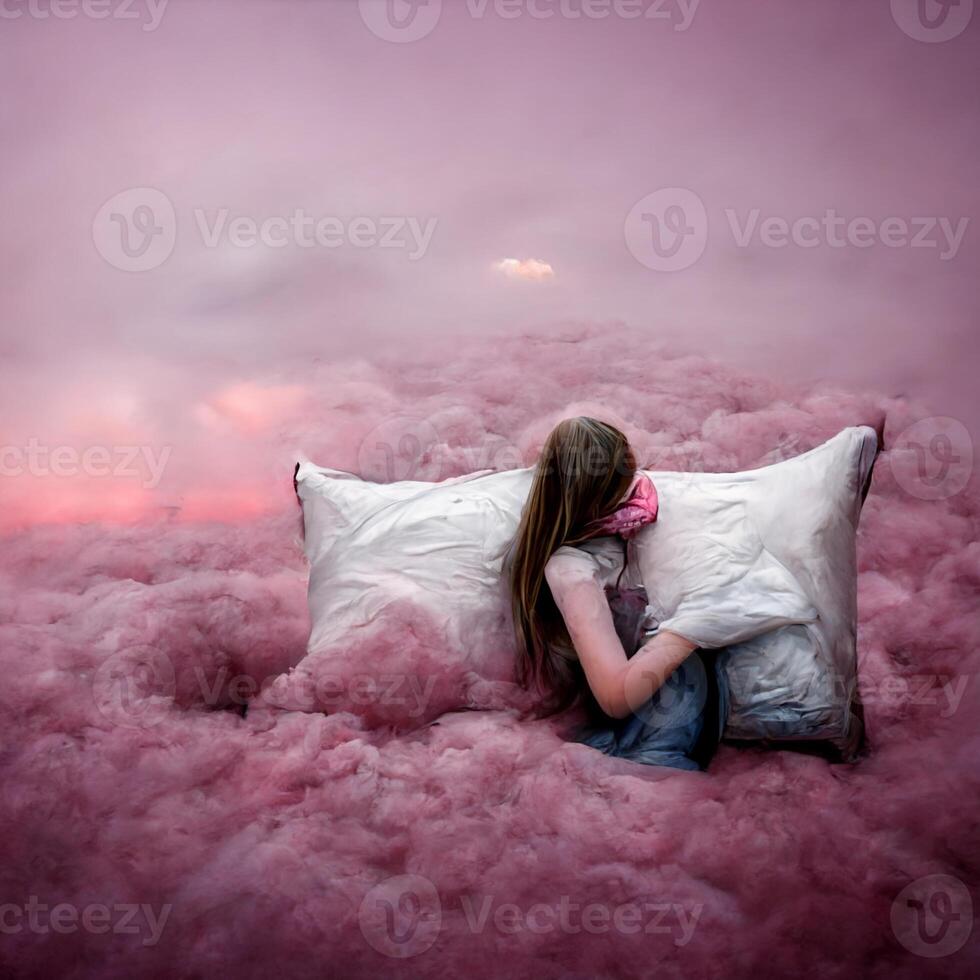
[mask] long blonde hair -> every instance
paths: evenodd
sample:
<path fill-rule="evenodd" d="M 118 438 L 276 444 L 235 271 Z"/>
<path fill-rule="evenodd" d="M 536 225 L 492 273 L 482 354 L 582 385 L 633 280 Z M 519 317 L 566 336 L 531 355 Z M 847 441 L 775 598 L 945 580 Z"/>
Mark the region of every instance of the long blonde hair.
<path fill-rule="evenodd" d="M 516 679 L 525 688 L 535 687 L 545 698 L 545 711 L 557 711 L 571 704 L 583 689 L 581 668 L 568 654 L 572 646 L 565 624 L 545 580 L 545 565 L 561 545 L 576 545 L 591 537 L 590 523 L 611 514 L 630 486 L 636 472 L 636 462 L 625 435 L 614 427 L 588 416 L 565 419 L 552 430 L 543 447 L 508 560 L 512 613 L 518 641 Z"/>

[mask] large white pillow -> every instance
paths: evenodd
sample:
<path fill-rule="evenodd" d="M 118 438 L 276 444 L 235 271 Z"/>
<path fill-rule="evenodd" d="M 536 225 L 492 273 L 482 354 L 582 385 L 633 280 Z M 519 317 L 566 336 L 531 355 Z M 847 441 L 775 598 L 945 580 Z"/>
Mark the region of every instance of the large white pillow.
<path fill-rule="evenodd" d="M 856 611 L 855 533 L 862 497 L 878 445 L 873 429 L 851 428 L 804 455 L 753 471 L 734 474 L 649 472 L 660 494 L 660 518 L 634 540 L 636 569 L 648 594 L 650 625 L 672 629 L 707 647 L 723 648 L 732 701 L 725 736 L 746 739 L 830 739 L 844 749 L 859 733 L 848 712 L 856 684 L 855 647 Z M 304 461 L 297 468 L 296 483 L 304 514 L 306 553 L 311 565 L 309 596 L 312 625 L 307 657 L 268 694 L 273 703 L 306 710 L 359 709 L 381 721 L 400 724 L 419 722 L 454 708 L 527 704 L 527 697 L 511 683 L 515 648 L 501 566 L 531 483 L 533 469 L 477 473 L 439 483 L 408 481 L 381 485 Z M 613 559 L 608 560 L 610 583 L 618 572 Z M 615 553 L 597 540 L 595 552 Z"/>
<path fill-rule="evenodd" d="M 437 483 L 406 481 L 377 485 L 347 473 L 301 462 L 294 478 L 303 509 L 306 554 L 310 564 L 309 601 L 312 625 L 306 658 L 262 695 L 261 702 L 295 710 L 352 710 L 375 722 L 410 727 L 458 708 L 530 708 L 534 699 L 514 683 L 514 636 L 501 569 L 503 555 L 514 533 L 531 478 L 531 470 L 485 471 Z"/>
<path fill-rule="evenodd" d="M 650 618 L 706 648 L 721 648 L 732 700 L 724 736 L 735 739 L 829 740 L 848 753 L 861 737 L 859 714 L 850 711 L 856 693 L 856 532 L 863 496 L 878 449 L 877 435 L 870 427 L 853 427 L 800 456 L 755 470 L 732 474 L 651 473 L 661 501 L 658 520 L 635 539 L 637 569 L 648 596 Z"/>

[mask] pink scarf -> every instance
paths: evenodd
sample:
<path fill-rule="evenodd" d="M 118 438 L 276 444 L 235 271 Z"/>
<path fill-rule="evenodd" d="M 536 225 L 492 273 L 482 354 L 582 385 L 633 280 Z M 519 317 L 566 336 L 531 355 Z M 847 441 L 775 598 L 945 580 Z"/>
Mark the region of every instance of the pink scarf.
<path fill-rule="evenodd" d="M 634 487 L 626 501 L 612 514 L 598 521 L 593 521 L 590 526 L 592 535 L 608 535 L 617 534 L 627 540 L 633 537 L 646 525 L 656 521 L 658 512 L 658 494 L 652 482 L 645 474 L 640 474 Z"/>

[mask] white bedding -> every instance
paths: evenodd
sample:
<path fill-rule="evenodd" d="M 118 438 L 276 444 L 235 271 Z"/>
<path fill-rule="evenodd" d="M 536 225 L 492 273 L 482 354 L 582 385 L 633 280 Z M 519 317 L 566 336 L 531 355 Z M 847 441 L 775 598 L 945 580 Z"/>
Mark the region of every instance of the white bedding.
<path fill-rule="evenodd" d="M 873 429 L 856 426 L 802 455 L 764 468 L 733 474 L 650 472 L 660 498 L 660 517 L 633 540 L 628 579 L 641 582 L 648 595 L 645 629 L 669 628 L 708 648 L 722 648 L 732 701 L 725 736 L 746 739 L 826 739 L 844 748 L 857 736 L 849 709 L 856 682 L 855 647 L 856 615 L 855 534 L 863 493 L 878 446 Z M 336 669 L 359 632 L 382 625 L 389 609 L 408 603 L 425 611 L 444 644 L 444 671 L 458 675 L 459 707 L 500 706 L 500 681 L 513 661 L 513 638 L 506 628 L 507 600 L 501 565 L 530 485 L 532 469 L 478 473 L 436 484 L 409 481 L 381 486 L 305 461 L 299 465 L 295 480 L 304 511 L 306 551 L 311 567 L 309 594 L 312 627 L 307 656 L 295 671 L 313 674 L 331 663 Z M 619 572 L 613 557 L 605 564 L 611 582 Z M 612 555 L 607 542 L 596 540 L 594 550 Z M 488 690 L 493 704 L 481 703 Z"/>

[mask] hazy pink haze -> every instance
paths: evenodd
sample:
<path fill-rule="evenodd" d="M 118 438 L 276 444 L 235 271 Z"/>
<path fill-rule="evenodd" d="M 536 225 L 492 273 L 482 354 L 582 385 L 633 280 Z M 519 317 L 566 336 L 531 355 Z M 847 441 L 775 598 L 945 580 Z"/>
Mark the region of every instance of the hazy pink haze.
<path fill-rule="evenodd" d="M 971 0 L 922 8 L 939 26 L 923 28 L 917 1 L 447 0 L 420 5 L 294 0 L 61 1 L 0 2 L 3 144 L 0 429 L 0 975 L 20 978 L 310 977 L 684 977 L 975 978 L 980 958 L 977 834 L 980 594 L 980 497 L 972 457 L 977 424 L 977 93 L 980 28 Z M 433 478 L 531 463 L 551 426 L 570 414 L 598 414 L 623 427 L 645 466 L 728 471 L 763 465 L 815 446 L 845 426 L 886 418 L 885 442 L 859 528 L 859 691 L 870 740 L 852 767 L 799 753 L 722 747 L 707 775 L 620 765 L 506 709 L 448 713 L 432 726 L 393 730 L 377 703 L 324 714 L 241 706 L 238 679 L 261 685 L 300 662 L 309 630 L 299 511 L 290 480 L 296 456 L 377 478 Z M 394 652 L 437 681 L 432 708 L 460 703 L 469 649 L 454 649 L 408 602 L 375 643 L 352 637 L 349 664 L 374 678 Z M 654 934 L 474 929 L 464 910 L 487 899 L 521 909 L 668 903 L 668 928 Z M 22 919 L 35 901 L 77 910 L 133 902 L 158 917 L 151 932 L 31 930 Z M 422 890 L 426 946 L 401 959 L 371 915 L 405 874 Z M 935 944 L 923 938 L 911 903 L 946 896 L 956 917 Z"/>

